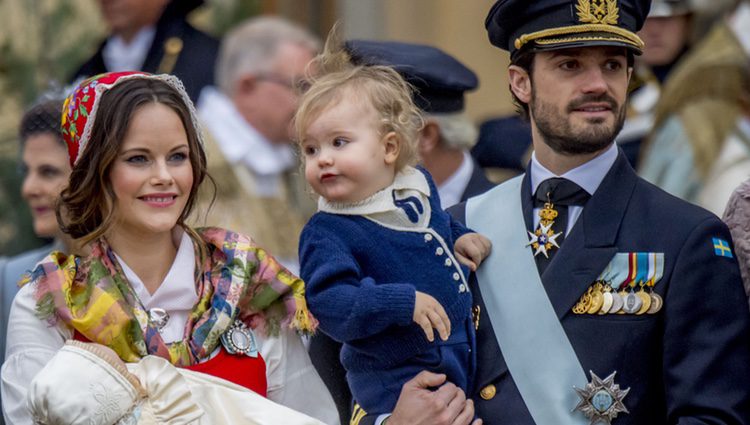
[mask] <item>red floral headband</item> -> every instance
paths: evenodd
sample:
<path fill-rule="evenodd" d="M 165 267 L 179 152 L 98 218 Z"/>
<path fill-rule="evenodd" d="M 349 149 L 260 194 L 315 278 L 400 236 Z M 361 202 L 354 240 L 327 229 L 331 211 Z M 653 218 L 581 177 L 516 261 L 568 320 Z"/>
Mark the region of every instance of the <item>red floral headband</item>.
<path fill-rule="evenodd" d="M 98 75 L 82 81 L 66 99 L 63 106 L 61 126 L 63 138 L 67 145 L 70 163 L 73 167 L 81 157 L 87 146 L 102 94 L 123 81 L 134 79 L 155 79 L 165 82 L 177 90 L 181 95 L 191 113 L 193 124 L 196 128 L 199 140 L 202 146 L 202 133 L 198 124 L 197 117 L 194 106 L 186 92 L 182 83 L 177 77 L 165 74 L 157 75 L 141 72 L 112 72 Z"/>

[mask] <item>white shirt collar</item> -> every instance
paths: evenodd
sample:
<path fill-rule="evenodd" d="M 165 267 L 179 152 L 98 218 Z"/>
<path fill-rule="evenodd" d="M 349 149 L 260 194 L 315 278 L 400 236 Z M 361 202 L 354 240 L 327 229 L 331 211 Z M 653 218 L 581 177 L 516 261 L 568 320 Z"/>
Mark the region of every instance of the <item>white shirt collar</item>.
<path fill-rule="evenodd" d="M 170 313 L 170 318 L 166 325 L 160 332 L 166 343 L 183 339 L 184 328 L 189 314 L 198 300 L 198 296 L 196 292 L 195 271 L 195 253 L 192 241 L 186 232 L 183 231 L 175 259 L 172 265 L 160 286 L 153 294 L 149 293 L 142 281 L 117 253 L 114 253 L 128 281 L 146 310 L 159 307 Z"/>
<path fill-rule="evenodd" d="M 737 38 L 747 55 L 750 55 L 750 31 L 747 30 L 750 28 L 750 4 L 745 3 L 740 4 L 729 20 L 729 25 L 733 33 Z"/>
<path fill-rule="evenodd" d="M 229 98 L 217 89 L 213 87 L 207 87 L 202 90 L 198 104 L 198 113 L 202 121 L 216 141 L 229 162 L 234 164 L 242 162 L 256 175 L 277 175 L 295 166 L 296 162 L 293 148 L 289 145 L 270 142 L 246 121 Z"/>
<path fill-rule="evenodd" d="M 102 51 L 102 56 L 106 69 L 111 72 L 115 72 L 139 70 L 143 67 L 146 57 L 154 39 L 156 30 L 154 26 L 149 26 L 141 29 L 128 44 L 121 36 L 113 36 L 108 39 Z"/>
<path fill-rule="evenodd" d="M 612 166 L 617 158 L 618 152 L 618 147 L 614 143 L 605 152 L 591 160 L 559 176 L 545 168 L 537 159 L 535 153 L 532 153 L 530 172 L 532 194 L 535 193 L 537 188 L 541 182 L 549 178 L 556 177 L 562 177 L 572 181 L 588 192 L 589 194 L 593 195 Z"/>
<path fill-rule="evenodd" d="M 463 157 L 462 162 L 458 169 L 440 185 L 437 187 L 441 202 L 441 208 L 445 209 L 459 203 L 471 179 L 474 169 L 474 164 L 470 155 L 467 151 L 463 151 Z"/>

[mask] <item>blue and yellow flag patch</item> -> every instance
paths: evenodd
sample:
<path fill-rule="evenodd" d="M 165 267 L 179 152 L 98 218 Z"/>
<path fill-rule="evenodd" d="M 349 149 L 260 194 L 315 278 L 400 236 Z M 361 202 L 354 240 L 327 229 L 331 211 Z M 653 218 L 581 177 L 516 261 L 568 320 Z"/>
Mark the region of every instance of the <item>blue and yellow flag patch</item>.
<path fill-rule="evenodd" d="M 712 238 L 713 244 L 714 252 L 716 256 L 724 257 L 733 258 L 733 256 L 730 245 L 726 240 L 718 238 Z"/>

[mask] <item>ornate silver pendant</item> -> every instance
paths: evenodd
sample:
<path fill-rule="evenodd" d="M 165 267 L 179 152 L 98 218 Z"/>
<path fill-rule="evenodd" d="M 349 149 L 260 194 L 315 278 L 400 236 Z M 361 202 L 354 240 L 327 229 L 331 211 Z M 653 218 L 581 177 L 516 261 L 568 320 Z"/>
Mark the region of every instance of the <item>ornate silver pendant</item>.
<path fill-rule="evenodd" d="M 166 310 L 157 307 L 152 309 L 148 310 L 149 319 L 157 328 L 160 331 L 165 327 L 169 320 L 170 316 Z"/>
<path fill-rule="evenodd" d="M 619 413 L 630 413 L 623 403 L 623 398 L 627 395 L 630 389 L 621 390 L 618 384 L 614 383 L 616 371 L 603 380 L 590 370 L 591 382 L 587 383 L 584 389 L 574 388 L 580 397 L 580 401 L 574 409 L 580 411 L 591 420 L 590 425 L 602 422 L 609 425 L 613 419 L 617 417 Z"/>
<path fill-rule="evenodd" d="M 236 319 L 232 326 L 225 332 L 221 335 L 220 339 L 223 346 L 229 354 L 243 354 L 254 358 L 258 356 L 258 346 L 254 334 L 251 329 L 242 322 Z"/>

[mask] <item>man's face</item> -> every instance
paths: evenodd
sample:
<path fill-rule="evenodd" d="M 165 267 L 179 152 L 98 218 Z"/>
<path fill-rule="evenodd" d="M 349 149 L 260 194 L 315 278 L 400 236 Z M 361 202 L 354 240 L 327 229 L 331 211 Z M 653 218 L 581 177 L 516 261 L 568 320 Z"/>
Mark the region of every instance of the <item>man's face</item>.
<path fill-rule="evenodd" d="M 624 121 L 628 82 L 631 71 L 628 66 L 625 48 L 601 47 L 588 47 L 535 53 L 533 72 L 529 80 L 530 87 L 529 106 L 532 126 L 545 143 L 555 152 L 568 155 L 577 155 L 597 152 L 609 146 L 621 129 Z"/>
<path fill-rule="evenodd" d="M 112 33 L 128 39 L 144 27 L 156 23 L 169 0 L 99 0 L 100 5 L 103 17 L 109 26 Z"/>
<path fill-rule="evenodd" d="M 271 71 L 254 76 L 252 85 L 241 89 L 237 100 L 238 108 L 248 122 L 271 142 L 278 143 L 288 143 L 291 139 L 291 124 L 298 102 L 298 94 L 294 86 L 304 78 L 305 69 L 307 65 L 313 58 L 314 53 L 306 47 L 298 44 L 286 43 L 279 47 Z"/>
<path fill-rule="evenodd" d="M 680 16 L 660 17 L 651 17 L 646 19 L 643 28 L 638 34 L 645 43 L 642 56 L 638 59 L 649 66 L 661 66 L 670 64 L 675 61 L 686 45 L 688 41 L 690 33 L 690 19 L 689 15 L 678 15 Z"/>

